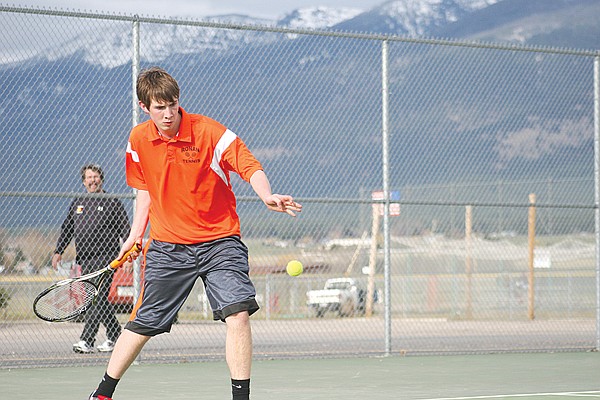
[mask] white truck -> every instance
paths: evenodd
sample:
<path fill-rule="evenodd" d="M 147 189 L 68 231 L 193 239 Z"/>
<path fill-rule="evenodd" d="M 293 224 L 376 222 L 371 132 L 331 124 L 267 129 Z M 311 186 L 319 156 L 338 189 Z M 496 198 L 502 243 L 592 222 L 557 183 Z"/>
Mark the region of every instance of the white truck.
<path fill-rule="evenodd" d="M 367 292 L 366 287 L 361 284 L 353 278 L 332 278 L 325 281 L 324 289 L 318 290 L 311 290 L 307 292 L 307 304 L 317 317 L 323 317 L 327 311 L 337 312 L 339 316 L 351 316 L 356 314 L 363 315 L 365 314 Z"/>

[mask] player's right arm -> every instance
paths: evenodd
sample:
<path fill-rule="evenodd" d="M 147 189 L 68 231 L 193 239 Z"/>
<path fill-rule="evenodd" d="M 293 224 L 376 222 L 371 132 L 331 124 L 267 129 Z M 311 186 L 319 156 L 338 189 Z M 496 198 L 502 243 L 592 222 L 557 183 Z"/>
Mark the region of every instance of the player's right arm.
<path fill-rule="evenodd" d="M 132 224 L 129 235 L 122 247 L 119 257 L 120 257 L 133 247 L 135 243 L 141 243 L 146 229 L 149 217 L 149 212 L 151 200 L 148 191 L 138 189 L 136 198 L 135 211 Z M 134 260 L 138 255 L 137 253 L 133 255 Z"/>
<path fill-rule="evenodd" d="M 142 242 L 149 218 L 150 201 L 150 197 L 144 177 L 144 174 L 142 169 L 138 146 L 140 131 L 134 128 L 130 134 L 129 140 L 127 144 L 126 155 L 126 179 L 129 186 L 137 190 L 135 209 L 131 227 L 128 238 L 124 242 L 119 257 L 123 256 L 136 243 L 142 244 Z M 132 262 L 139 254 L 136 252 L 130 259 Z M 131 264 L 125 264 L 126 269 L 131 268 Z"/>

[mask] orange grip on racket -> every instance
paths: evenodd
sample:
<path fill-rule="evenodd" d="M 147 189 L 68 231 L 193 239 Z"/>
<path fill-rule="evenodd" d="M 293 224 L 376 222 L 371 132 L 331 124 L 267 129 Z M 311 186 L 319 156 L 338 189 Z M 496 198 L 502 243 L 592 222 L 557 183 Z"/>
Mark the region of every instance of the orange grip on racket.
<path fill-rule="evenodd" d="M 121 258 L 113 260 L 110 264 L 111 269 L 116 269 L 123 265 L 127 260 L 128 257 L 134 252 L 141 252 L 142 248 L 140 243 L 135 243 L 130 250 L 127 251 Z"/>

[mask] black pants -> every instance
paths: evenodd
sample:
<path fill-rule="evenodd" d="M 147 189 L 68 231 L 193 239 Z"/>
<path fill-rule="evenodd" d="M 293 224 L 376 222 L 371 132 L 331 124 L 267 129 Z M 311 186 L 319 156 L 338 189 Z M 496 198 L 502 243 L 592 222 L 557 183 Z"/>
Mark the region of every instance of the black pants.
<path fill-rule="evenodd" d="M 96 303 L 89 309 L 85 312 L 85 324 L 80 339 L 93 346 L 101 324 L 105 326 L 107 339 L 116 341 L 120 334 L 122 329 L 116 317 L 114 306 L 108 302 L 108 293 L 113 279 L 111 274 L 104 282 L 100 288 Z M 99 258 L 87 259 L 79 261 L 82 266 L 82 274 L 93 272 L 107 265 L 113 259 Z"/>

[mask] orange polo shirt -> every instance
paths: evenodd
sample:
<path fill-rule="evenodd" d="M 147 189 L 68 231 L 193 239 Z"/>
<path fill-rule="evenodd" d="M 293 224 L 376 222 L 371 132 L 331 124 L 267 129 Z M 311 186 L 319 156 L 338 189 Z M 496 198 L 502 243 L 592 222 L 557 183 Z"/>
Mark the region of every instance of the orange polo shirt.
<path fill-rule="evenodd" d="M 178 135 L 170 140 L 160 136 L 152 120 L 140 124 L 132 129 L 127 147 L 126 162 L 127 184 L 134 188 L 148 191 L 151 199 L 149 214 L 151 238 L 171 243 L 188 244 L 205 242 L 233 235 L 240 235 L 240 224 L 236 209 L 236 200 L 231 186 L 229 172 L 235 172 L 246 181 L 262 167 L 243 142 L 234 133 L 218 122 L 205 116 L 187 113 L 180 107 L 181 121 Z"/>

